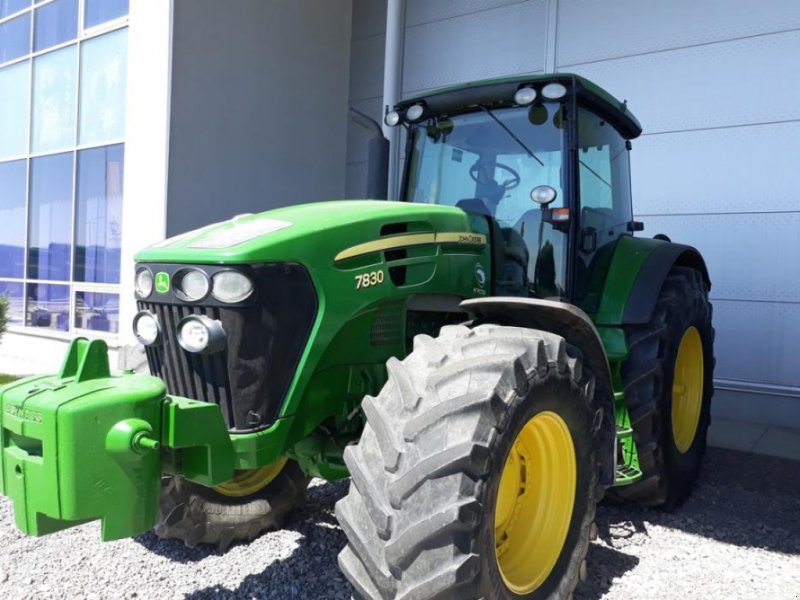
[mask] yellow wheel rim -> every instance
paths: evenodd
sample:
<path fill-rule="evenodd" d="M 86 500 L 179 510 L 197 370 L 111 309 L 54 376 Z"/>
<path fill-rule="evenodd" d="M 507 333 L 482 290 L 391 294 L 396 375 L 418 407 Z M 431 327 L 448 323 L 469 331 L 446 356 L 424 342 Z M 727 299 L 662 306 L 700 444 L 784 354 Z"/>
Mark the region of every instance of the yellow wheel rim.
<path fill-rule="evenodd" d="M 560 415 L 546 410 L 536 415 L 526 423 L 515 439 L 505 463 L 498 490 L 495 515 L 495 546 L 497 563 L 506 586 L 516 594 L 527 594 L 538 588 L 548 577 L 562 551 L 570 524 L 575 499 L 577 471 L 574 445 L 568 426 Z"/>
<path fill-rule="evenodd" d="M 289 458 L 283 457 L 274 463 L 257 469 L 237 471 L 232 480 L 221 485 L 214 487 L 215 491 L 230 497 L 242 497 L 251 495 L 261 490 L 274 480 L 284 467 Z"/>
<path fill-rule="evenodd" d="M 699 422 L 703 396 L 704 372 L 704 364 L 702 340 L 697 329 L 692 326 L 686 330 L 681 340 L 678 351 L 673 382 L 671 415 L 673 438 L 679 452 L 684 453 L 688 451 L 694 441 Z"/>

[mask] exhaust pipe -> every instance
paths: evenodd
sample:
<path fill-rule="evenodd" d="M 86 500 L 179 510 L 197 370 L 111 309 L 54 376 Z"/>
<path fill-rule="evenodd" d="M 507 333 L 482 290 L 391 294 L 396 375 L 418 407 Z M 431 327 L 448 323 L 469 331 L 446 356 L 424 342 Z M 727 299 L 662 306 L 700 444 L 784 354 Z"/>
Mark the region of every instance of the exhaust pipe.
<path fill-rule="evenodd" d="M 366 197 L 370 199 L 388 199 L 388 179 L 390 143 L 384 136 L 380 126 L 374 119 L 350 106 L 350 117 L 355 123 L 369 131 L 371 135 L 368 144 L 368 153 L 366 187 Z"/>

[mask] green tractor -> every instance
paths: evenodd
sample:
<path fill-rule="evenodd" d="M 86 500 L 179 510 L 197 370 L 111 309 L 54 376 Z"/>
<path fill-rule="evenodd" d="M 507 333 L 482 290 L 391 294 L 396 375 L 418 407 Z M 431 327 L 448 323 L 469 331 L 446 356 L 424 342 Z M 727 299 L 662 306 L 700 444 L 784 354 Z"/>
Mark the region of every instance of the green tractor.
<path fill-rule="evenodd" d="M 103 539 L 116 539 L 151 530 L 163 537 L 227 547 L 278 526 L 302 502 L 310 477 L 353 480 L 335 510 L 348 541 L 338 562 L 359 596 L 370 598 L 568 598 L 586 571 L 585 555 L 594 531 L 595 506 L 603 496 L 671 510 L 685 500 L 697 475 L 706 444 L 714 366 L 709 277 L 701 254 L 687 246 L 632 235 L 643 227 L 632 218 L 628 150 L 642 128 L 624 104 L 578 75 L 554 74 L 476 82 L 399 102 L 385 122 L 405 129 L 405 166 L 399 201 L 340 201 L 300 205 L 239 217 L 167 240 L 137 254 L 135 334 L 145 347 L 151 375 L 110 375 L 104 342 L 74 339 L 59 374 L 29 378 L 1 389 L 0 490 L 13 500 L 18 528 L 37 536 L 101 518 Z M 382 187 L 385 160 L 373 161 L 373 190 Z"/>

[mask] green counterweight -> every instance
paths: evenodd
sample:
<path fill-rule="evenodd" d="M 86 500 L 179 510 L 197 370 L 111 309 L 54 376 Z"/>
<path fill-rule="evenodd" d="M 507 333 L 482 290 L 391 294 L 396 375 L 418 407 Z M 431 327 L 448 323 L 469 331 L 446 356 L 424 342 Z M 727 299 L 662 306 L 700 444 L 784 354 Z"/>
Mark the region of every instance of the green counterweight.
<path fill-rule="evenodd" d="M 129 374 L 110 376 L 105 341 L 79 338 L 72 341 L 59 375 L 30 377 L 0 389 L 0 492 L 13 500 L 17 527 L 29 535 L 44 535 L 100 518 L 103 541 L 125 538 L 152 529 L 156 519 L 162 471 L 179 462 L 187 476 L 210 486 L 232 478 L 233 462 L 230 439 L 216 407 L 186 399 L 166 397 L 163 381 L 153 377 Z"/>

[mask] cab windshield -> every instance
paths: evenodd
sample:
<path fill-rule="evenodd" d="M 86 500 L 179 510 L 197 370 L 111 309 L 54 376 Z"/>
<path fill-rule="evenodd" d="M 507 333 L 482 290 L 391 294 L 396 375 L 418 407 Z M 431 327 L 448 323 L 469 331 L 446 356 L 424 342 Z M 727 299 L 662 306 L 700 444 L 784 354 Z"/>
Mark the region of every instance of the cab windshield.
<path fill-rule="evenodd" d="M 492 218 L 502 239 L 504 262 L 495 271 L 495 285 L 497 294 L 543 297 L 561 297 L 565 295 L 566 236 L 542 221 L 542 208 L 531 199 L 531 191 L 538 186 L 547 185 L 556 190 L 557 198 L 548 208 L 564 207 L 563 174 L 562 168 L 565 143 L 563 110 L 558 103 L 546 103 L 528 107 L 494 109 L 482 108 L 478 111 L 455 116 L 434 118 L 413 128 L 404 201 L 455 206 L 469 212 L 482 214 Z"/>

